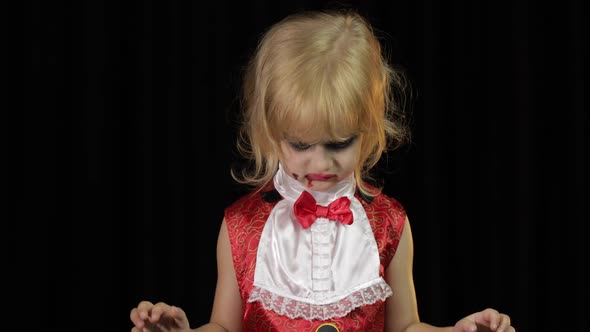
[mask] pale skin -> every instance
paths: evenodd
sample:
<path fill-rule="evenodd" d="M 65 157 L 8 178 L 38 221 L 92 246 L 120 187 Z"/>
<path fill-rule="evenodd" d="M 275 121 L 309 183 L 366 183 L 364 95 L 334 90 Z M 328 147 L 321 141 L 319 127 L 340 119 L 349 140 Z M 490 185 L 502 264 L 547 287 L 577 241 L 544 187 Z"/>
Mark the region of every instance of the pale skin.
<path fill-rule="evenodd" d="M 516 332 L 511 325 L 510 316 L 489 308 L 472 314 L 459 320 L 453 327 L 436 327 L 420 322 L 412 273 L 413 257 L 413 241 L 409 220 L 407 220 L 396 252 L 386 272 L 385 279 L 395 292 L 386 301 L 386 313 L 385 332 L 483 332 Z M 240 295 L 233 265 L 230 243 L 225 221 L 223 220 L 218 237 L 217 248 L 218 278 L 210 322 L 196 329 L 190 329 L 190 324 L 183 309 L 161 302 L 154 304 L 147 301 L 140 302 L 138 306 L 131 310 L 130 317 L 133 324 L 132 332 L 153 332 L 226 331 L 237 332 L 241 331 L 242 300 Z M 352 173 L 356 164 L 360 145 L 358 137 L 350 142 L 339 144 L 325 139 L 324 143 L 308 144 L 292 139 L 281 141 L 281 162 L 287 172 L 306 186 L 313 186 L 314 190 L 327 190 L 339 181 Z M 317 180 L 314 174 L 331 175 L 324 181 Z"/>

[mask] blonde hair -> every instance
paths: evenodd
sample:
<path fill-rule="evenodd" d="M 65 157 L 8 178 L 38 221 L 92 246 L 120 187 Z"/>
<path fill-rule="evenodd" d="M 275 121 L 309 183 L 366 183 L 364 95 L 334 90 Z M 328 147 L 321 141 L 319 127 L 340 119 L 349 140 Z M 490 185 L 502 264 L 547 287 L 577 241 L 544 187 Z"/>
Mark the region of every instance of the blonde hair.
<path fill-rule="evenodd" d="M 375 195 L 362 180 L 390 146 L 400 146 L 407 134 L 402 116 L 393 99 L 392 85 L 400 86 L 402 76 L 391 68 L 383 56 L 380 44 L 371 27 L 365 19 L 354 11 L 341 12 L 307 12 L 291 15 L 271 27 L 260 40 L 255 55 L 248 64 L 244 78 L 242 99 L 243 117 L 238 138 L 238 150 L 245 157 L 253 162 L 252 167 L 237 173 L 232 170 L 232 176 L 239 182 L 262 187 L 271 181 L 278 167 L 280 156 L 280 141 L 287 135 L 295 135 L 312 141 L 326 135 L 335 140 L 341 140 L 357 133 L 361 143 L 359 161 L 354 171 L 357 186 L 364 194 Z"/>

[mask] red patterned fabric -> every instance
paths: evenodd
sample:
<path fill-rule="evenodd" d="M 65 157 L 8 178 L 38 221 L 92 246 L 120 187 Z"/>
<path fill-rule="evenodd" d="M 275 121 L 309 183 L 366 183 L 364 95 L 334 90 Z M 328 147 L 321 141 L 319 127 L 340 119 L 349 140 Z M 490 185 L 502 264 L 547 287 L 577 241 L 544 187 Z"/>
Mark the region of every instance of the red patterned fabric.
<path fill-rule="evenodd" d="M 233 262 L 244 308 L 242 324 L 242 331 L 291 331 L 296 332 L 311 331 L 315 332 L 320 325 L 327 323 L 332 323 L 341 331 L 383 331 L 384 327 L 385 304 L 381 301 L 360 307 L 352 311 L 346 316 L 325 321 L 315 320 L 291 319 L 266 310 L 257 302 L 247 303 L 253 288 L 254 274 L 256 263 L 257 248 L 265 222 L 276 202 L 271 203 L 264 201 L 260 193 L 254 193 L 242 197 L 224 211 L 231 245 Z M 383 276 L 397 248 L 406 217 L 405 212 L 401 204 L 394 199 L 380 193 L 370 204 L 357 196 L 365 209 L 378 246 L 381 264 L 379 273 Z"/>

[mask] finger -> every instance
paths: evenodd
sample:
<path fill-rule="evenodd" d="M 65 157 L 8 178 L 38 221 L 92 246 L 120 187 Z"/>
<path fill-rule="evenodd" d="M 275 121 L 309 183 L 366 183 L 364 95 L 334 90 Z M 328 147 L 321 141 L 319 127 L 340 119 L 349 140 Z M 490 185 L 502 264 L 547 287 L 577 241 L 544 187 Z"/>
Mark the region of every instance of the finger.
<path fill-rule="evenodd" d="M 147 301 L 141 301 L 137 308 L 139 317 L 143 320 L 148 319 L 150 315 L 150 312 L 153 306 L 154 306 L 151 302 Z"/>
<path fill-rule="evenodd" d="M 493 331 L 497 331 L 498 327 L 499 327 L 500 319 L 501 318 L 499 315 L 495 314 L 489 314 L 492 315 L 488 317 L 489 325 L 488 325 Z M 501 332 L 500 330 L 499 332 Z"/>
<path fill-rule="evenodd" d="M 130 318 L 133 323 L 136 327 L 141 328 L 144 324 L 143 320 L 140 318 L 138 309 L 137 308 L 133 308 L 130 313 Z"/>
<path fill-rule="evenodd" d="M 477 327 L 475 323 L 469 319 L 468 318 L 464 318 L 457 322 L 455 326 L 456 330 L 463 332 L 473 332 L 477 330 Z"/>
<path fill-rule="evenodd" d="M 149 301 L 141 301 L 138 306 L 137 308 L 141 310 L 147 310 L 155 305 Z"/>
<path fill-rule="evenodd" d="M 173 306 L 170 307 L 171 316 L 174 320 L 178 326 L 189 328 L 188 318 L 187 318 L 186 314 L 181 308 Z"/>
<path fill-rule="evenodd" d="M 159 321 L 163 315 L 164 316 L 172 317 L 171 306 L 163 302 L 159 302 L 152 307 L 150 317 L 150 322 L 154 323 Z"/>
<path fill-rule="evenodd" d="M 505 314 L 501 314 L 500 317 L 499 327 L 497 331 L 500 332 L 508 331 L 509 328 L 511 324 L 511 321 L 509 316 Z"/>
<path fill-rule="evenodd" d="M 163 325 L 158 322 L 157 323 L 153 323 L 148 320 L 147 320 L 142 328 L 139 329 L 140 332 L 147 332 L 166 331 L 170 331 L 170 327 L 166 326 Z"/>
<path fill-rule="evenodd" d="M 188 321 L 188 319 L 184 310 L 178 307 L 172 306 L 171 309 L 172 313 L 172 317 L 173 317 L 177 320 L 184 321 Z"/>
<path fill-rule="evenodd" d="M 476 314 L 474 318 L 477 324 L 479 324 L 490 327 L 491 329 L 495 331 L 498 327 L 499 323 L 500 315 L 498 311 L 494 309 L 489 308 L 479 312 L 481 313 L 477 315 Z"/>
<path fill-rule="evenodd" d="M 145 328 L 141 328 L 133 327 L 131 330 L 131 332 L 149 332 L 149 330 Z"/>

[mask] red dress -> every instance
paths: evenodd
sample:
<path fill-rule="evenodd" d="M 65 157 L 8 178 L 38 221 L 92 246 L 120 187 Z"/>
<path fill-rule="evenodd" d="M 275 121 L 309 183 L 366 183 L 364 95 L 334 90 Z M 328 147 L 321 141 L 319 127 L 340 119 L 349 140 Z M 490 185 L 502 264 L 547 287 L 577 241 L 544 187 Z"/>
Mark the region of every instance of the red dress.
<path fill-rule="evenodd" d="M 381 301 L 356 308 L 345 316 L 324 321 L 318 320 L 292 319 L 269 310 L 265 310 L 259 302 L 248 302 L 253 286 L 258 244 L 266 221 L 272 209 L 281 198 L 275 190 L 259 193 L 252 193 L 244 196 L 225 209 L 225 218 L 227 226 L 236 276 L 241 295 L 243 308 L 242 325 L 242 331 L 291 331 L 295 332 L 310 331 L 314 332 L 322 325 L 330 324 L 341 331 L 384 331 L 385 303 Z M 370 199 L 357 194 L 356 196 L 362 204 L 365 210 L 378 246 L 380 261 L 380 275 L 384 278 L 384 272 L 387 268 L 396 251 L 406 218 L 406 214 L 401 204 L 394 199 L 383 194 Z"/>

